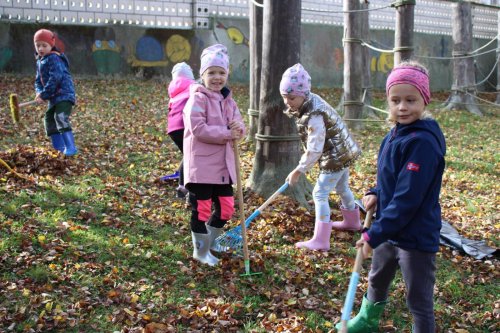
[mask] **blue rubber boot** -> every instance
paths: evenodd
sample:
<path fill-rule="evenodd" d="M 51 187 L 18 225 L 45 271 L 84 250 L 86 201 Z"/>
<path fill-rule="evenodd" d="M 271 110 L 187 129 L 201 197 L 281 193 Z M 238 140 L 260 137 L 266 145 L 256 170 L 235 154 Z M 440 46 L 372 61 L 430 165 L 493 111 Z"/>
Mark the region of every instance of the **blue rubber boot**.
<path fill-rule="evenodd" d="M 75 146 L 73 132 L 71 131 L 67 131 L 62 133 L 62 134 L 64 141 L 65 147 L 64 154 L 67 156 L 71 156 L 76 155 L 78 151 L 76 147 Z"/>
<path fill-rule="evenodd" d="M 63 135 L 59 133 L 54 134 L 50 135 L 50 137 L 52 144 L 53 148 L 61 152 L 64 152 L 65 148 L 66 148 L 64 140 Z"/>

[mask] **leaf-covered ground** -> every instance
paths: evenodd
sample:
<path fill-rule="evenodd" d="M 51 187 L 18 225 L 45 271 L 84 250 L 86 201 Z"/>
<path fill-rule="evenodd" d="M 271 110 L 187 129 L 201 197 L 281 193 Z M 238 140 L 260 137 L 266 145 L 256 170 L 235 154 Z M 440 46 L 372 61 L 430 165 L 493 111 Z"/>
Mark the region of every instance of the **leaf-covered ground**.
<path fill-rule="evenodd" d="M 22 102 L 33 98 L 33 77 L 3 76 L 0 85 L 3 97 L 0 103 L 0 156 L 17 174 L 0 164 L 0 332 L 333 332 L 335 323 L 339 321 L 355 252 L 353 244 L 360 235 L 338 231 L 332 235 L 332 249 L 327 253 L 296 250 L 293 244 L 312 235 L 314 216 L 287 197 L 281 197 L 250 225 L 248 233 L 252 272 L 261 273 L 246 277 L 242 258 L 235 254 L 222 254 L 219 266 L 211 268 L 191 260 L 192 248 L 189 226 L 189 211 L 184 201 L 175 198 L 175 182 L 160 182 L 160 177 L 175 170 L 180 156 L 165 131 L 167 98 L 165 82 L 76 79 L 78 105 L 72 117 L 79 155 L 67 159 L 52 150 L 43 130 L 43 106 L 21 109 L 21 124 L 15 127 L 9 114 L 8 93 L 17 92 Z M 447 170 L 444 177 L 442 195 L 443 219 L 450 222 L 464 237 L 485 241 L 490 247 L 499 247 L 499 198 L 498 109 L 486 103 L 485 117 L 480 118 L 464 112 L 435 112 L 448 142 Z M 443 247 L 438 255 L 438 271 L 435 292 L 438 332 L 500 332 L 500 298 L 498 259 L 476 260 L 458 251 Z M 387 129 L 382 122 L 370 122 L 356 136 L 364 151 L 362 158 L 351 170 L 350 185 L 359 198 L 374 182 L 376 152 L 381 139 Z M 411 332 L 411 317 L 404 302 L 404 283 L 398 274 L 380 327 L 386 332 Z M 243 142 L 241 146 L 242 178 L 247 179 L 251 170 L 253 156 L 251 144 Z M 252 213 L 265 199 L 245 188 L 245 212 Z M 243 112 L 248 108 L 248 88 L 235 86 L 234 94 Z M 320 90 L 320 94 L 335 106 L 341 93 L 336 90 Z M 367 286 L 365 270 L 357 292 L 355 311 Z M 332 193 L 332 219 L 339 219 L 338 198 Z M 448 96 L 443 92 L 433 97 L 443 100 Z M 485 94 L 481 98 L 492 101 L 495 95 Z"/>

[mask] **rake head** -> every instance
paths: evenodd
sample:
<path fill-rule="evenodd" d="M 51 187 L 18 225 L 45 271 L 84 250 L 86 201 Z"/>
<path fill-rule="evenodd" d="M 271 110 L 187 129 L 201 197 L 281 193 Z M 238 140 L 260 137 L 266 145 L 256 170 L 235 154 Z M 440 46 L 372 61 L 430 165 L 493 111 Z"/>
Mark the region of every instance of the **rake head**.
<path fill-rule="evenodd" d="M 230 230 L 229 230 L 215 239 L 215 243 L 219 246 L 229 248 L 235 250 L 240 250 L 242 247 L 243 239 L 241 235 L 241 226 L 238 226 L 234 228 Z"/>
<path fill-rule="evenodd" d="M 20 117 L 19 102 L 18 95 L 16 94 L 10 94 L 9 98 L 9 102 L 10 106 L 12 119 L 15 124 L 19 123 Z"/>

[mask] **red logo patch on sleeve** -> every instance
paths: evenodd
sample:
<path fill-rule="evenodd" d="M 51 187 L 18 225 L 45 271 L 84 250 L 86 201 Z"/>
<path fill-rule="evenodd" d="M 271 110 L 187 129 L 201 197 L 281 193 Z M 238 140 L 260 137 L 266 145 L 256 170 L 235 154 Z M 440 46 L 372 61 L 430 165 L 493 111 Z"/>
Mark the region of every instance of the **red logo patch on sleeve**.
<path fill-rule="evenodd" d="M 411 162 L 410 161 L 407 165 L 407 170 L 412 171 L 414 171 L 419 172 L 420 166 L 421 165 Z"/>

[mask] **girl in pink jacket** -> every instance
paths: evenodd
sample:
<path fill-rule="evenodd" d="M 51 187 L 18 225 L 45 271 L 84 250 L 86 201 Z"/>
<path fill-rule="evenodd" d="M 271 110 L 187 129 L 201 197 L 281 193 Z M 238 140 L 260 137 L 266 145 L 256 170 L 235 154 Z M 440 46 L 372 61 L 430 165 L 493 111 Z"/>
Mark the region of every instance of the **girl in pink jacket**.
<path fill-rule="evenodd" d="M 222 232 L 223 227 L 232 216 L 234 209 L 234 201 L 232 184 L 236 181 L 235 157 L 231 142 L 241 139 L 245 133 L 245 127 L 239 110 L 229 90 L 226 86 L 229 68 L 229 59 L 226 47 L 220 44 L 216 44 L 204 49 L 201 56 L 200 74 L 202 83 L 190 85 L 190 97 L 183 111 L 184 124 L 185 128 L 183 145 L 184 155 L 184 175 L 185 185 L 189 192 L 189 198 L 191 205 L 191 226 L 193 246 L 193 258 L 201 262 L 212 266 L 217 264 L 218 260 L 210 251 L 214 241 Z M 220 249 L 212 248 L 215 252 Z"/>
<path fill-rule="evenodd" d="M 168 87 L 169 102 L 168 106 L 167 131 L 168 134 L 182 153 L 183 153 L 183 138 L 184 132 L 183 109 L 189 97 L 189 88 L 191 84 L 195 82 L 192 70 L 190 66 L 184 62 L 182 62 L 175 65 L 172 69 L 172 80 Z M 162 178 L 164 179 L 173 179 L 178 176 L 179 180 L 179 185 L 177 189 L 177 197 L 184 198 L 187 193 L 187 189 L 184 187 L 183 164 L 182 159 L 178 171 L 174 174 Z"/>

